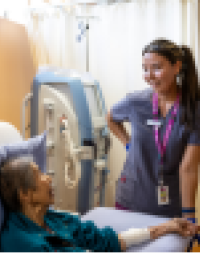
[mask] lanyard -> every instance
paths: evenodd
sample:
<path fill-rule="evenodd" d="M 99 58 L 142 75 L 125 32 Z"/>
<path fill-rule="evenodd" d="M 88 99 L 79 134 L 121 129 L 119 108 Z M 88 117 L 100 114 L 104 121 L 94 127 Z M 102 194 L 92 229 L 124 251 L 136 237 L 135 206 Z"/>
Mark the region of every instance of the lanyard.
<path fill-rule="evenodd" d="M 163 186 L 163 172 L 164 156 L 166 152 L 166 148 L 172 128 L 174 124 L 174 119 L 176 116 L 178 110 L 179 104 L 179 96 L 178 94 L 176 102 L 174 104 L 173 108 L 171 112 L 171 116 L 167 125 L 165 134 L 163 138 L 163 143 L 161 143 L 161 141 L 159 137 L 159 127 L 157 126 L 154 127 L 155 141 L 158 148 L 158 152 L 161 170 L 161 182 Z M 153 96 L 153 110 L 154 120 L 158 120 L 158 95 L 154 93 Z"/>

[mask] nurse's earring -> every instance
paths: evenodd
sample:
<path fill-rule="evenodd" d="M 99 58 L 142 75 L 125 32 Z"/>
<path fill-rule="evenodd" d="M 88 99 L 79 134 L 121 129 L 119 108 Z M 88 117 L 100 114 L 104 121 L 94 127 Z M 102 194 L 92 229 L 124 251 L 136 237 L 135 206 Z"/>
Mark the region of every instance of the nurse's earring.
<path fill-rule="evenodd" d="M 179 73 L 176 77 L 176 82 L 179 87 L 183 86 L 182 85 L 182 80 L 183 78 L 181 74 Z"/>

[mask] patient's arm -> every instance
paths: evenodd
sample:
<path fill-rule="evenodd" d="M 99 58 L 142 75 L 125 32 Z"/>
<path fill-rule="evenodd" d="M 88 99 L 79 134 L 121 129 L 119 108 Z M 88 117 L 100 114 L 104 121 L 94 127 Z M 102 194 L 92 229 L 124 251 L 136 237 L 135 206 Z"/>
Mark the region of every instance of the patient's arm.
<path fill-rule="evenodd" d="M 138 229 L 132 228 L 127 231 L 124 231 L 118 235 L 118 238 L 121 245 L 121 250 L 124 251 L 129 247 L 134 245 L 139 244 L 145 241 L 154 240 L 158 238 L 167 234 L 175 233 L 179 234 L 184 237 L 191 236 L 197 233 L 198 229 L 195 225 L 191 223 L 184 219 L 179 218 L 175 218 L 157 226 L 150 227 L 148 228 Z"/>
<path fill-rule="evenodd" d="M 150 234 L 150 239 L 153 240 L 154 240 L 160 237 L 170 233 L 169 229 L 164 225 L 160 225 L 160 226 L 151 227 L 149 228 Z"/>
<path fill-rule="evenodd" d="M 122 251 L 126 251 L 127 248 L 135 244 L 137 244 L 141 243 L 145 241 L 152 240 L 156 239 L 168 233 L 169 231 L 166 226 L 160 225 L 161 226 L 157 226 L 144 229 L 133 229 L 135 228 L 129 229 L 129 230 L 118 235 L 118 238 L 121 245 L 121 249 Z"/>

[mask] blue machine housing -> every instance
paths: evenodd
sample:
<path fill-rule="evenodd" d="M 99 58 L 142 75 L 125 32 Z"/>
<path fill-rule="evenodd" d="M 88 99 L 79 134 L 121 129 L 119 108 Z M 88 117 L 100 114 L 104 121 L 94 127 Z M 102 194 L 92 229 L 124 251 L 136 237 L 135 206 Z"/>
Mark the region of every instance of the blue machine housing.
<path fill-rule="evenodd" d="M 70 94 L 73 100 L 72 101 L 77 117 L 79 125 L 79 129 L 81 142 L 81 146 L 88 145 L 94 146 L 94 140 L 92 126 L 92 122 L 90 114 L 89 107 L 84 90 L 84 87 L 80 79 L 57 76 L 50 71 L 40 73 L 34 78 L 32 88 L 31 108 L 30 121 L 30 125 L 31 137 L 38 135 L 38 121 L 39 117 L 38 106 L 39 95 L 41 87 L 46 85 L 51 86 L 64 94 L 70 91 Z M 94 190 L 94 160 L 81 160 L 81 177 L 79 181 L 78 188 L 78 196 L 77 200 L 78 204 L 77 206 L 78 212 L 82 215 L 86 213 L 91 209 Z M 105 197 L 105 185 L 106 177 L 108 170 L 104 169 L 102 172 L 101 180 L 102 186 L 102 191 L 100 194 L 100 205 L 103 206 Z M 105 102 L 102 95 L 102 92 L 98 83 L 99 82 L 95 82 L 100 97 L 102 101 L 102 110 L 106 113 L 105 106 Z M 107 127 L 106 126 L 102 133 L 102 137 L 107 137 L 108 133 Z M 58 84 L 65 84 L 68 86 L 58 86 Z M 108 160 L 106 154 L 104 159 Z M 69 89 L 66 92 L 66 87 Z"/>

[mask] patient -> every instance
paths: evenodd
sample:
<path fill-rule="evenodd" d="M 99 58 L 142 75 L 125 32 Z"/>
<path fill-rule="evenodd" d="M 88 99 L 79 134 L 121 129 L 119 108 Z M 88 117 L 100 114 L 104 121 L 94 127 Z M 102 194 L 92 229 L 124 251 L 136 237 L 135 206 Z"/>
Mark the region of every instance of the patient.
<path fill-rule="evenodd" d="M 37 165 L 27 158 L 20 157 L 8 161 L 1 167 L 0 176 L 0 187 L 1 197 L 5 206 L 6 212 L 6 219 L 1 234 L 1 251 L 6 252 L 29 252 L 68 251 L 81 251 L 112 252 L 124 251 L 131 246 L 146 241 L 152 240 L 170 233 L 177 233 L 184 237 L 191 236 L 197 232 L 197 227 L 191 223 L 184 219 L 173 219 L 157 226 L 144 229 L 135 229 L 133 228 L 118 234 L 110 227 L 106 227 L 102 229 L 98 229 L 92 221 L 83 222 L 76 216 L 66 213 L 57 212 L 49 209 L 49 206 L 54 203 L 54 198 L 51 178 L 47 175 L 41 173 Z"/>

